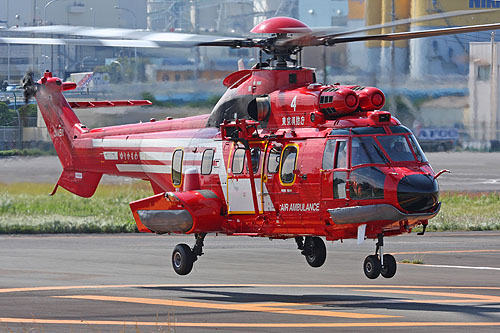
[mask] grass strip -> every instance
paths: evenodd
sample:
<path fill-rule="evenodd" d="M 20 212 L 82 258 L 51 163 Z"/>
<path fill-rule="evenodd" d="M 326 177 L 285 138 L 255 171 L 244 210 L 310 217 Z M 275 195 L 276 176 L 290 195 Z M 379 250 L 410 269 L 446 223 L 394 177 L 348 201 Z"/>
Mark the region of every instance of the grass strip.
<path fill-rule="evenodd" d="M 0 184 L 0 234 L 76 233 L 112 233 L 137 232 L 136 226 L 128 204 L 132 201 L 147 197 L 153 194 L 148 182 L 140 181 L 125 185 L 100 185 L 93 198 L 80 198 L 60 188 L 55 196 L 51 197 L 47 195 L 52 191 L 53 185 L 30 183 Z M 452 193 L 442 193 L 440 200 L 443 202 L 441 211 L 436 218 L 429 221 L 428 231 L 465 231 L 500 230 L 500 193 Z"/>
<path fill-rule="evenodd" d="M 100 185 L 94 196 L 90 198 L 82 198 L 72 194 L 59 187 L 57 194 L 51 197 L 47 194 L 52 191 L 53 185 L 28 183 L 0 184 L 0 234 L 79 233 L 111 233 L 138 232 L 128 204 L 132 201 L 147 197 L 153 194 L 148 183 L 140 181 L 125 185 Z"/>

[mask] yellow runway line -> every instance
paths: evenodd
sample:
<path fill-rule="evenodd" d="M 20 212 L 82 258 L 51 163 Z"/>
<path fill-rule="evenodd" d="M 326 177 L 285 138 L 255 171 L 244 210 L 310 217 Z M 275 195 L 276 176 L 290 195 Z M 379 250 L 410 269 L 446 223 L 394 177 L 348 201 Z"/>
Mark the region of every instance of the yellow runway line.
<path fill-rule="evenodd" d="M 0 289 L 0 293 L 27 292 L 50 291 L 76 290 L 83 289 L 108 289 L 131 288 L 218 288 L 222 287 L 227 288 L 385 288 L 408 289 L 445 289 L 478 290 L 500 290 L 500 287 L 478 286 L 419 286 L 397 285 L 326 285 L 296 284 L 130 284 L 126 285 L 91 285 L 69 286 L 56 286 L 34 287 L 7 288 Z"/>
<path fill-rule="evenodd" d="M 0 319 L 0 323 L 46 324 L 86 325 L 98 325 L 135 326 L 177 327 L 215 327 L 238 328 L 331 328 L 382 327 L 434 327 L 438 326 L 449 327 L 487 327 L 500 326 L 500 322 L 374 322 L 352 323 L 222 323 L 218 322 L 210 323 L 182 322 L 170 322 L 108 321 L 102 320 L 98 321 L 90 320 L 60 320 L 48 319 L 14 318 L 5 317 Z"/>
<path fill-rule="evenodd" d="M 181 307 L 201 308 L 210 309 L 238 311 L 260 312 L 310 316 L 337 317 L 341 318 L 362 319 L 387 318 L 398 318 L 402 316 L 381 315 L 356 313 L 352 312 L 345 312 L 322 310 L 308 310 L 292 309 L 281 307 L 264 306 L 261 302 L 259 305 L 249 304 L 239 304 L 217 303 L 183 301 L 163 299 L 123 297 L 119 297 L 95 295 L 74 295 L 72 296 L 51 296 L 55 298 L 74 299 L 101 301 L 121 302 L 141 304 L 158 305 Z"/>
<path fill-rule="evenodd" d="M 358 289 L 357 291 L 361 292 L 384 293 L 396 294 L 413 295 L 418 295 L 431 296 L 442 297 L 461 298 L 469 300 L 479 300 L 491 302 L 500 302 L 500 297 L 496 296 L 483 295 L 475 294 L 449 293 L 451 292 L 433 292 L 417 291 L 391 290 L 387 289 L 367 290 Z M 433 302 L 439 301 L 441 300 L 437 299 Z"/>
<path fill-rule="evenodd" d="M 456 253 L 489 253 L 500 252 L 500 250 L 496 249 L 494 250 L 459 250 L 439 251 L 422 251 L 406 252 L 402 252 L 390 253 L 393 255 L 398 255 L 419 254 L 435 254 Z"/>

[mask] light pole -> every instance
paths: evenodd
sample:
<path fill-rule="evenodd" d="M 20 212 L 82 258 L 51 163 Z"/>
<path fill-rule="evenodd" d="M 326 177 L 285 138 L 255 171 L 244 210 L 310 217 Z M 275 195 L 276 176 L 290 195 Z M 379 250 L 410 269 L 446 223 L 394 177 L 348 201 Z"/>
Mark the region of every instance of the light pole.
<path fill-rule="evenodd" d="M 134 20 L 134 29 L 137 29 L 137 19 L 136 14 L 132 11 L 130 9 L 117 6 L 114 6 L 115 9 L 119 10 L 123 10 L 128 12 L 133 16 Z M 134 78 L 134 82 L 137 78 L 138 71 L 137 54 L 137 48 L 134 48 L 134 59 L 135 63 Z"/>
<path fill-rule="evenodd" d="M 43 25 L 47 25 L 47 20 L 46 16 L 47 12 L 47 8 L 53 3 L 59 1 L 64 1 L 62 0 L 51 0 L 44 6 L 43 23 Z M 53 57 L 54 55 L 53 49 L 53 45 L 50 46 L 51 55 L 50 60 L 51 58 L 51 63 L 50 70 L 53 71 L 54 71 Z M 51 39 L 53 36 L 54 35 L 51 35 Z M 63 0 L 65 1 L 67 0 Z"/>
<path fill-rule="evenodd" d="M 14 96 L 14 111 L 16 112 L 18 121 L 18 144 L 19 149 L 22 149 L 22 138 L 23 140 L 21 121 L 20 114 L 17 108 L 17 97 L 15 91 L 11 91 L 11 92 Z"/>
<path fill-rule="evenodd" d="M 93 14 L 93 28 L 95 28 L 96 20 L 96 16 L 95 11 L 93 7 L 90 7 L 89 9 Z"/>
<path fill-rule="evenodd" d="M 118 64 L 120 67 L 120 79 L 122 79 L 123 73 L 123 67 L 122 65 L 119 61 L 115 60 L 110 63 L 111 64 Z"/>

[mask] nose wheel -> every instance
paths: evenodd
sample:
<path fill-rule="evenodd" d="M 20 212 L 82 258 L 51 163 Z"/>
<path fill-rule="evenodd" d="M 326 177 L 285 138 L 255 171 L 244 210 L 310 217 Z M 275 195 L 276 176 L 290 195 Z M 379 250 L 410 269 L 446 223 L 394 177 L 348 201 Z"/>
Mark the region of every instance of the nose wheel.
<path fill-rule="evenodd" d="M 190 273 L 193 267 L 194 262 L 199 258 L 196 257 L 203 255 L 202 249 L 204 244 L 203 243 L 206 233 L 200 234 L 195 234 L 196 241 L 195 246 L 191 249 L 188 245 L 184 244 L 178 244 L 174 249 L 172 255 L 172 265 L 175 272 L 180 275 L 186 275 Z"/>
<path fill-rule="evenodd" d="M 385 278 L 391 278 L 395 275 L 397 268 L 396 260 L 392 255 L 388 254 L 383 254 L 383 234 L 378 234 L 378 241 L 376 245 L 376 251 L 375 255 L 370 255 L 365 258 L 363 265 L 363 269 L 366 277 L 370 279 L 376 279 L 381 275 Z"/>

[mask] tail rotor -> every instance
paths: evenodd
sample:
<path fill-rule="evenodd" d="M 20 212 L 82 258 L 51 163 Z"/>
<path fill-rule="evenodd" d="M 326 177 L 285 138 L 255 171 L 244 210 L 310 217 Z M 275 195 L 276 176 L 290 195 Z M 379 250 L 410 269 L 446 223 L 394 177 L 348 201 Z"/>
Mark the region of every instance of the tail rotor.
<path fill-rule="evenodd" d="M 24 95 L 25 103 L 27 104 L 31 98 L 35 96 L 37 91 L 37 85 L 33 77 L 33 71 L 28 71 L 24 76 L 21 82 L 21 85 L 24 91 Z"/>

